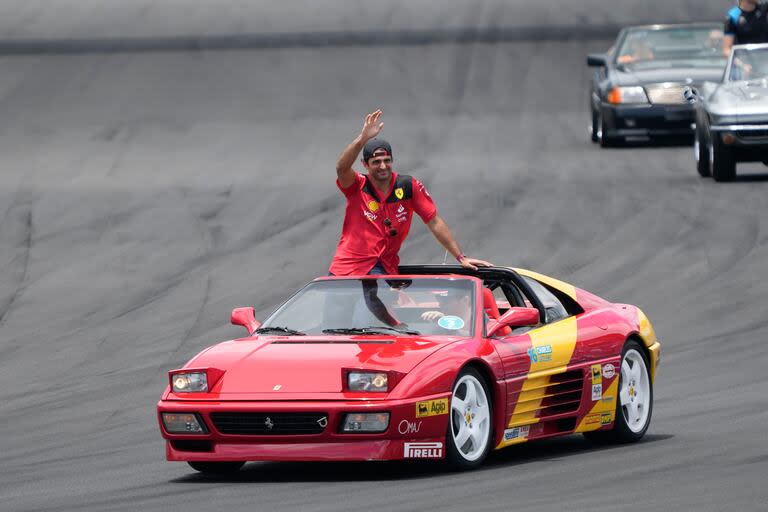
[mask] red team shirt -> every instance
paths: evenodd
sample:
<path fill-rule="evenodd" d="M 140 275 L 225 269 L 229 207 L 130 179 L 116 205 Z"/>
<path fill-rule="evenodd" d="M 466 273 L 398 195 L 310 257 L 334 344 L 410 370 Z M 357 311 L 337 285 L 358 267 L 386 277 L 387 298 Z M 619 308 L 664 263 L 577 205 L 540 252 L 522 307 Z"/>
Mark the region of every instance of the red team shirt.
<path fill-rule="evenodd" d="M 437 214 L 436 206 L 423 184 L 413 177 L 393 172 L 388 191 L 382 194 L 365 175 L 357 173 L 355 181 L 347 188 L 342 188 L 337 180 L 337 185 L 346 198 L 347 203 L 340 241 L 329 270 L 333 275 L 365 275 L 380 261 L 388 274 L 397 274 L 399 262 L 398 252 L 410 229 L 413 213 L 417 213 L 425 224 L 431 221 Z M 391 230 L 397 230 L 394 236 L 389 234 Z M 389 227 L 385 223 L 385 219 L 389 220 Z"/>

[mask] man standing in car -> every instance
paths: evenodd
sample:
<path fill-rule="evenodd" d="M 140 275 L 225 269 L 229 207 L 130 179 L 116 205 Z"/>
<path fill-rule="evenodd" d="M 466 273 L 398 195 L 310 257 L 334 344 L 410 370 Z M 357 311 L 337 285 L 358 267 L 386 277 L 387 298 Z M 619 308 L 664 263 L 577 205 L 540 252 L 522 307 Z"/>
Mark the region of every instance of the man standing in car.
<path fill-rule="evenodd" d="M 422 183 L 411 176 L 399 175 L 392 170 L 393 155 L 391 145 L 383 139 L 375 138 L 383 128 L 382 111 L 378 110 L 367 115 L 361 132 L 340 155 L 336 165 L 338 187 L 347 199 L 347 203 L 340 241 L 329 270 L 332 275 L 397 274 L 399 262 L 398 252 L 409 231 L 413 214 L 417 214 L 427 226 L 438 241 L 463 267 L 476 270 L 477 266 L 492 266 L 488 262 L 467 257 L 462 252 L 445 221 L 438 215 L 434 202 Z M 353 171 L 352 165 L 362 150 L 362 162 L 367 171 L 367 176 Z"/>
<path fill-rule="evenodd" d="M 730 9 L 727 14 L 724 30 L 725 35 L 723 49 L 726 56 L 730 55 L 732 46 L 740 44 L 768 43 L 768 4 L 754 0 L 740 0 L 737 6 Z"/>

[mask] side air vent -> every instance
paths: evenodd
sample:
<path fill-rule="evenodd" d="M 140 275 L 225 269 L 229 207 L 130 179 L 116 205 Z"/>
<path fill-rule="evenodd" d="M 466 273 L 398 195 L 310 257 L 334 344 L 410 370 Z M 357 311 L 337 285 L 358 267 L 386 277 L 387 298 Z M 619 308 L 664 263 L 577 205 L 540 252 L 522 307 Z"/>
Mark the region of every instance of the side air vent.
<path fill-rule="evenodd" d="M 510 422 L 509 427 L 519 426 L 537 422 L 543 422 L 552 417 L 571 413 L 575 414 L 579 408 L 584 380 L 584 374 L 580 369 L 559 374 L 531 378 L 526 380 L 521 391 Z"/>
<path fill-rule="evenodd" d="M 583 384 L 583 373 L 579 370 L 556 375 L 550 378 L 551 383 L 547 390 L 547 395 L 542 402 L 542 417 L 562 414 L 577 411 L 581 400 Z"/>

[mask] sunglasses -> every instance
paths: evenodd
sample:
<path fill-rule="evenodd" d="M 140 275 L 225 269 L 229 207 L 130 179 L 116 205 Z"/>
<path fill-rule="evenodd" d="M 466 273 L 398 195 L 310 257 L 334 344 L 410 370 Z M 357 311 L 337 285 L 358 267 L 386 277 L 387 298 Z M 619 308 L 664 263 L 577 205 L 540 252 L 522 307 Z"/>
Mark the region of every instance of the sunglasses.
<path fill-rule="evenodd" d="M 391 237 L 397 236 L 398 232 L 397 229 L 392 228 L 392 223 L 390 219 L 385 217 L 384 221 L 384 225 L 388 228 L 388 232 L 389 236 L 393 236 Z"/>

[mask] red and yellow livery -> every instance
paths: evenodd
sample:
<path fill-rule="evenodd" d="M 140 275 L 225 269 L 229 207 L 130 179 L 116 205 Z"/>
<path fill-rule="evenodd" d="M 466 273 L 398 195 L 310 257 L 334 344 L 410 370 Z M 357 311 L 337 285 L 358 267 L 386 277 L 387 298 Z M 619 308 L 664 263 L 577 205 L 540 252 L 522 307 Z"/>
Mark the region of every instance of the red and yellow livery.
<path fill-rule="evenodd" d="M 170 383 L 158 405 L 158 418 L 168 460 L 186 462 L 203 472 L 235 471 L 247 460 L 295 461 L 439 459 L 463 469 L 479 466 L 491 450 L 548 437 L 580 433 L 596 440 L 639 441 L 650 424 L 653 401 L 653 384 L 660 357 L 660 345 L 648 318 L 635 306 L 611 303 L 569 284 L 528 270 L 497 267 L 468 271 L 458 266 L 405 266 L 397 276 L 322 277 L 315 280 L 281 306 L 263 325 L 255 320 L 252 307 L 235 309 L 231 321 L 247 328 L 250 336 L 209 347 L 180 369 L 170 372 Z"/>

